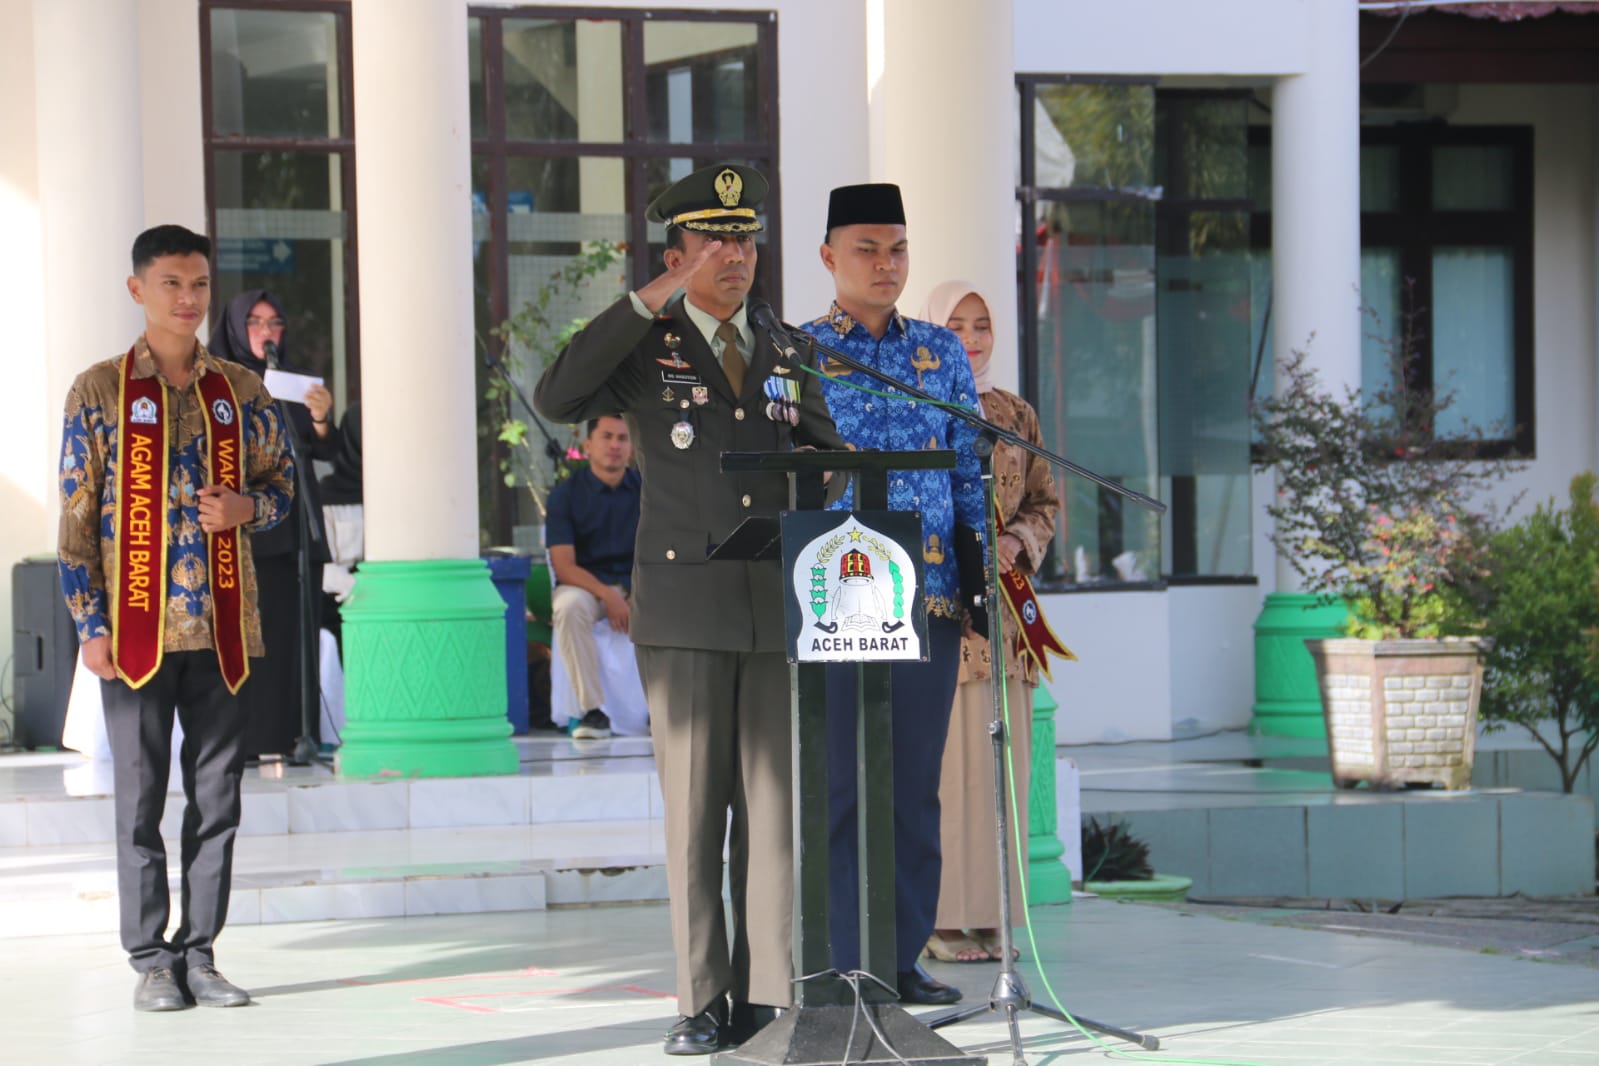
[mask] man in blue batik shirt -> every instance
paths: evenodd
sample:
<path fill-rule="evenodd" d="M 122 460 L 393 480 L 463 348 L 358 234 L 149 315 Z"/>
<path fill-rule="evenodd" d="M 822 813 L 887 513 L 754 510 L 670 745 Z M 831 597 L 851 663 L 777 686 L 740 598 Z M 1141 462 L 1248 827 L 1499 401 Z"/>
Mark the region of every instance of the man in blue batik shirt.
<path fill-rule="evenodd" d="M 841 437 L 854 448 L 885 450 L 954 449 L 958 460 L 954 470 L 897 471 L 890 479 L 889 507 L 922 512 L 930 661 L 892 666 L 892 703 L 897 981 L 902 1001 L 939 1005 L 959 1000 L 959 990 L 930 977 L 917 961 L 934 927 L 941 870 L 939 786 L 941 764 L 958 671 L 963 609 L 954 547 L 957 523 L 978 531 L 984 527 L 980 467 L 972 448 L 977 431 L 941 408 L 906 397 L 890 400 L 849 386 L 854 382 L 883 391 L 880 384 L 823 357 L 819 361 L 828 378 L 824 393 Z M 895 309 L 909 271 L 904 210 L 898 185 L 868 184 L 833 189 L 821 259 L 834 278 L 836 298 L 828 314 L 802 327 L 821 341 L 890 376 L 945 400 L 975 408 L 978 394 L 963 344 L 945 327 L 904 317 Z M 857 838 L 854 666 L 829 667 L 828 686 L 831 937 L 834 966 L 843 971 L 857 969 L 860 961 Z M 854 506 L 848 495 L 837 506 Z"/>

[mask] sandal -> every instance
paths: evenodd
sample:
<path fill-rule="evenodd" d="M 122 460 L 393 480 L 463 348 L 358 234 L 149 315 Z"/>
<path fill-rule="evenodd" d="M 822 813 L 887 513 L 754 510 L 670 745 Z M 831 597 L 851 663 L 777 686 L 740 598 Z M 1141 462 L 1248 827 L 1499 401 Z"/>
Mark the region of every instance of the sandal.
<path fill-rule="evenodd" d="M 964 935 L 951 939 L 946 939 L 935 931 L 928 939 L 924 952 L 927 956 L 942 962 L 969 963 L 990 961 L 990 953 L 979 943 Z"/>
<path fill-rule="evenodd" d="M 1001 936 L 996 932 L 978 932 L 971 934 L 971 938 L 988 956 L 992 961 L 999 961 L 1003 959 L 1003 944 Z M 1019 949 L 1012 946 L 1012 960 L 1019 959 L 1020 955 Z"/>

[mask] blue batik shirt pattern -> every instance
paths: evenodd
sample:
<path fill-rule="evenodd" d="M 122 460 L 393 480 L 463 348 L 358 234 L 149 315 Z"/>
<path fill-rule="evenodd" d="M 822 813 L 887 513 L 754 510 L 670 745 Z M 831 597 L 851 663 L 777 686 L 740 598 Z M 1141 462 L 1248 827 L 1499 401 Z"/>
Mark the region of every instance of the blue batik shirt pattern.
<path fill-rule="evenodd" d="M 916 510 L 922 512 L 927 606 L 931 616 L 960 619 L 959 578 L 952 537 L 956 522 L 984 530 L 984 511 L 980 465 L 973 451 L 977 430 L 943 409 L 908 397 L 892 401 L 840 383 L 845 381 L 892 392 L 818 353 L 818 365 L 827 375 L 823 391 L 840 436 L 854 449 L 897 450 L 954 449 L 957 460 L 955 470 L 894 471 L 889 480 L 889 507 L 894 510 Z M 894 313 L 882 339 L 876 338 L 835 303 L 828 314 L 800 327 L 821 341 L 861 362 L 937 397 L 976 409 L 977 389 L 962 341 L 946 328 Z M 853 508 L 853 486 L 832 509 Z"/>

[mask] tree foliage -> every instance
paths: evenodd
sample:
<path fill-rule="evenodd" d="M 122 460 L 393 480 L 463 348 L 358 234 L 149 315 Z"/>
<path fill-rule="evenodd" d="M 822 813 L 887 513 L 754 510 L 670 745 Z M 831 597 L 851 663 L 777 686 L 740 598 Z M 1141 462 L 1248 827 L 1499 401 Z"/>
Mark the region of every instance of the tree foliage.
<path fill-rule="evenodd" d="M 1551 498 L 1521 522 L 1497 534 L 1490 543 L 1485 571 L 1470 587 L 1483 621 L 1482 634 L 1493 642 L 1486 656 L 1481 716 L 1491 731 L 1512 724 L 1524 727 L 1559 765 L 1563 789 L 1568 793 L 1599 742 L 1599 568 L 1599 507 L 1595 500 L 1596 476 L 1587 472 L 1572 480 L 1568 505 L 1560 510 Z M 1541 726 L 1552 725 L 1552 739 Z"/>

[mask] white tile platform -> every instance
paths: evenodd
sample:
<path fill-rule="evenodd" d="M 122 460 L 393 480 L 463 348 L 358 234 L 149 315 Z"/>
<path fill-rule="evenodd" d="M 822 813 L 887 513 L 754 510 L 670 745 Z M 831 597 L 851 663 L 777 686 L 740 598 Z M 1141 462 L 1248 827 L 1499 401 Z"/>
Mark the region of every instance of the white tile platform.
<path fill-rule="evenodd" d="M 542 734 L 517 740 L 523 759 L 520 775 L 488 778 L 340 781 L 327 768 L 268 765 L 247 771 L 230 925 L 340 918 L 374 918 L 657 901 L 666 897 L 659 787 L 647 738 L 580 741 Z M 1316 765 L 1315 743 L 1224 735 L 1180 741 L 1060 749 L 1058 764 L 1057 824 L 1075 827 L 1080 812 L 1125 817 L 1152 843 L 1157 867 L 1195 877 L 1195 893 L 1214 896 L 1343 896 L 1391 898 L 1526 892 L 1581 876 L 1570 840 L 1593 839 L 1591 802 L 1496 786 L 1465 793 L 1339 791 Z M 0 937 L 116 929 L 116 906 L 109 768 L 70 754 L 0 754 Z M 163 824 L 173 867 L 182 794 L 174 787 Z M 1479 759 L 1493 759 L 1494 739 L 1484 738 Z M 1494 854 L 1495 862 L 1464 860 Z"/>

